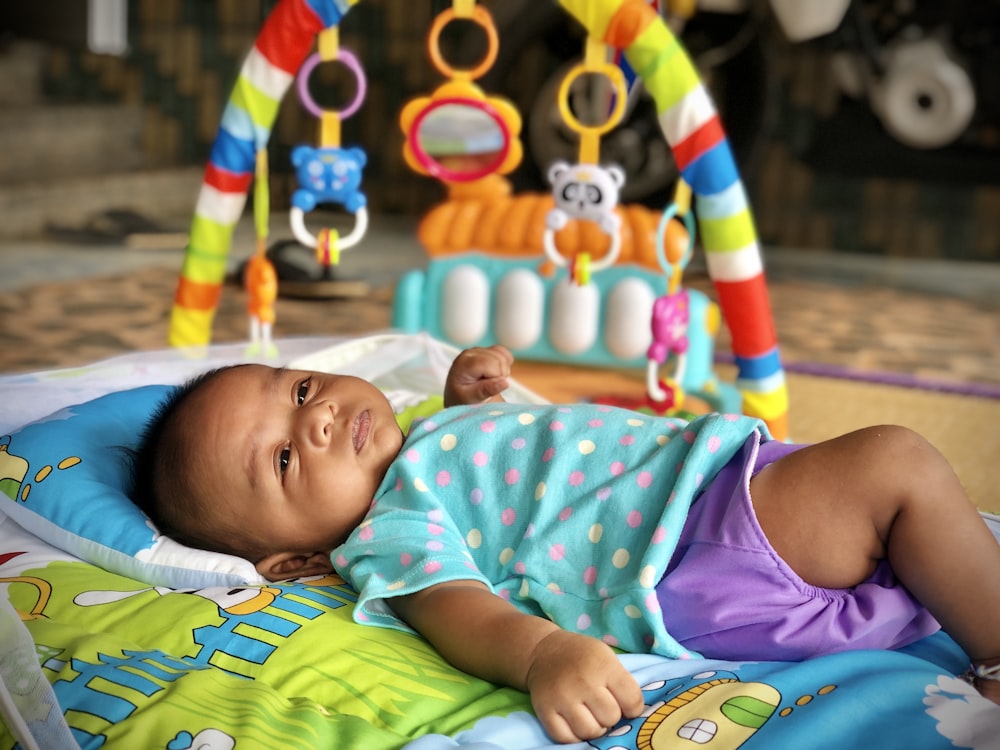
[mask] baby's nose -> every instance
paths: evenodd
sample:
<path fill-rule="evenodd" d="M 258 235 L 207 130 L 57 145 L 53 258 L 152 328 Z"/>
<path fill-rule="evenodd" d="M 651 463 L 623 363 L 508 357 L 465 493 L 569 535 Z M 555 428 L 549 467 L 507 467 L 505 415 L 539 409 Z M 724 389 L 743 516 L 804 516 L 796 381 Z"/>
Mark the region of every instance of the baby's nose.
<path fill-rule="evenodd" d="M 307 423 L 308 439 L 316 445 L 324 446 L 328 444 L 333 434 L 338 412 L 337 406 L 332 402 L 325 401 L 313 404 L 308 413 Z"/>

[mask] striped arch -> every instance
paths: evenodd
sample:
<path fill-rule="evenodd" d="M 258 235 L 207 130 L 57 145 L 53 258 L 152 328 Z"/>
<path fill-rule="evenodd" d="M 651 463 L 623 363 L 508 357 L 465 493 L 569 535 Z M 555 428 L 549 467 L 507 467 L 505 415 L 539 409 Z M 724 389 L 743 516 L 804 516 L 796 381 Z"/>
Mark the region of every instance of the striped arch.
<path fill-rule="evenodd" d="M 594 37 L 622 51 L 656 102 L 661 129 L 696 200 L 695 208 L 708 268 L 730 333 L 738 370 L 736 386 L 742 394 L 744 411 L 767 422 L 774 436 L 782 440 L 787 434 L 788 399 L 757 237 L 746 193 L 716 110 L 691 61 L 675 37 L 645 0 L 558 0 Z M 233 232 L 243 210 L 254 171 L 256 149 L 268 142 L 281 100 L 310 51 L 320 30 L 336 25 L 357 0 L 281 0 L 269 16 L 245 62 L 225 110 L 201 187 L 172 311 L 169 336 L 171 345 L 189 347 L 209 344 Z"/>

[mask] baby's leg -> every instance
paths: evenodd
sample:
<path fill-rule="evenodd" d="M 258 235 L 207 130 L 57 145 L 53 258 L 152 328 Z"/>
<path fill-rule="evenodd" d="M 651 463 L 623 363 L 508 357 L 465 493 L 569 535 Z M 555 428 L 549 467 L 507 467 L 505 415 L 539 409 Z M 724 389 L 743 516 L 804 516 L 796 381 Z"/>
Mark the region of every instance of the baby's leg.
<path fill-rule="evenodd" d="M 1000 547 L 974 508 L 949 464 L 933 446 L 911 430 L 891 425 L 863 429 L 789 454 L 758 473 L 751 481 L 751 497 L 759 523 L 777 553 L 809 584 L 831 588 L 848 588 L 871 576 L 879 560 L 888 558 L 898 578 L 956 640 L 976 664 L 1000 663 Z M 982 693 L 1000 704 L 1000 682 L 977 681 Z"/>

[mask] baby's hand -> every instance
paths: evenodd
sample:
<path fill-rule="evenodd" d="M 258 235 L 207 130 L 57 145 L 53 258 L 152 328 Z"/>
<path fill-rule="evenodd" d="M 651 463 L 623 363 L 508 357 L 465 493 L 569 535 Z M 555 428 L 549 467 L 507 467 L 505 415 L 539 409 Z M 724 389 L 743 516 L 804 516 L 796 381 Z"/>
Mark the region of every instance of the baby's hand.
<path fill-rule="evenodd" d="M 552 739 L 561 743 L 577 742 L 602 736 L 624 717 L 633 718 L 642 712 L 644 705 L 641 689 L 633 677 L 621 664 L 610 647 L 596 639 L 562 630 L 557 630 L 545 637 L 535 647 L 526 679 L 526 684 L 537 716 Z"/>
<path fill-rule="evenodd" d="M 457 356 L 449 370 L 444 390 L 444 402 L 446 407 L 463 404 L 476 404 L 491 401 L 503 401 L 499 394 L 507 388 L 512 364 L 514 359 L 510 351 L 501 345 L 496 345 L 486 348 L 474 348 L 466 349 Z"/>

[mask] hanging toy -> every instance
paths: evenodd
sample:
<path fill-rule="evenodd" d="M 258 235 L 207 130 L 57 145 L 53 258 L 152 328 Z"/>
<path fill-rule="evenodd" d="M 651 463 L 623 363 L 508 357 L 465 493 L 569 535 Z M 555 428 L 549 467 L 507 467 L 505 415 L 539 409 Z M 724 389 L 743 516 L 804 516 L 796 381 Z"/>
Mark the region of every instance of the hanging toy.
<path fill-rule="evenodd" d="M 620 218 L 616 212 L 620 191 L 625 179 L 625 172 L 618 166 L 603 167 L 598 164 L 599 137 L 614 128 L 623 117 L 627 94 L 624 76 L 619 66 L 607 62 L 607 48 L 603 43 L 588 37 L 584 61 L 572 68 L 563 80 L 558 95 L 559 112 L 567 126 L 581 136 L 578 163 L 572 165 L 561 161 L 553 164 L 547 175 L 553 189 L 554 208 L 547 214 L 543 242 L 546 258 L 557 266 L 568 268 L 570 282 L 581 286 L 587 284 L 593 274 L 613 266 L 621 253 Z M 600 75 L 608 79 L 612 87 L 613 102 L 609 116 L 602 125 L 585 126 L 573 113 L 569 104 L 569 93 L 574 82 L 583 75 Z M 610 239 L 610 245 L 603 257 L 594 262 L 586 251 L 579 252 L 569 261 L 561 254 L 555 243 L 555 234 L 566 226 L 571 219 L 593 221 Z"/>
<path fill-rule="evenodd" d="M 654 301 L 651 319 L 652 342 L 648 348 L 646 382 L 648 395 L 653 401 L 661 403 L 665 409 L 681 409 L 684 401 L 683 385 L 689 345 L 688 330 L 690 319 L 690 299 L 687 290 L 680 286 L 683 273 L 693 253 L 695 233 L 693 214 L 690 210 L 690 188 L 683 180 L 679 180 L 673 201 L 664 211 L 658 226 L 656 238 L 657 258 L 668 279 L 667 293 Z M 672 377 L 660 379 L 659 370 L 672 354 L 676 358 Z M 674 219 L 683 219 L 682 225 Z"/>
<path fill-rule="evenodd" d="M 270 210 L 268 176 L 268 160 L 266 147 L 260 147 L 256 153 L 256 160 L 253 208 L 256 238 L 256 252 L 247 263 L 243 282 L 248 295 L 247 307 L 250 323 L 250 342 L 247 353 L 253 355 L 262 354 L 267 357 L 276 357 L 277 350 L 272 341 L 272 329 L 276 319 L 275 302 L 278 292 L 278 281 L 275 269 L 267 255 L 267 244 L 269 232 L 269 214 Z"/>
<path fill-rule="evenodd" d="M 293 234 L 302 245 L 315 250 L 317 262 L 326 270 L 340 262 L 340 252 L 355 246 L 367 232 L 368 224 L 367 199 L 360 187 L 367 158 L 365 151 L 358 147 L 342 148 L 340 144 L 341 122 L 354 114 L 359 108 L 365 96 L 367 84 L 364 73 L 356 56 L 339 46 L 338 27 L 331 27 L 320 33 L 318 40 L 319 51 L 310 56 L 301 67 L 297 77 L 297 93 L 304 108 L 320 121 L 320 147 L 301 145 L 293 150 L 291 159 L 296 171 L 299 187 L 294 193 L 291 200 L 290 223 Z M 334 60 L 341 62 L 356 77 L 356 96 L 342 111 L 322 110 L 309 93 L 309 77 L 319 63 Z M 324 229 L 314 236 L 305 225 L 305 215 L 321 204 L 334 204 L 342 206 L 355 217 L 355 225 L 352 231 L 342 238 L 335 229 Z"/>

